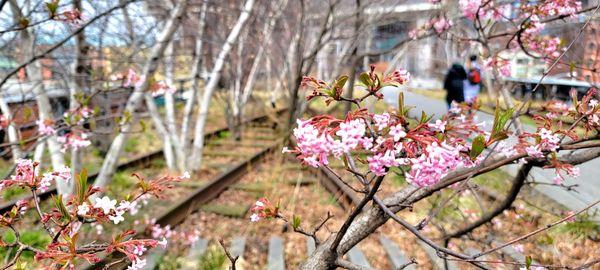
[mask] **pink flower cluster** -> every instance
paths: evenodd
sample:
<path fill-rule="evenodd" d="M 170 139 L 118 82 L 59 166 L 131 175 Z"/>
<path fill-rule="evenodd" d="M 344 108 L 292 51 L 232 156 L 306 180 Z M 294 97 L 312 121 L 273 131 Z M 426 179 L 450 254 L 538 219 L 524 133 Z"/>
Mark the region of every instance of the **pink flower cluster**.
<path fill-rule="evenodd" d="M 460 148 L 443 143 L 440 145 L 433 143 L 427 147 L 426 151 L 418 158 L 409 159 L 409 163 L 411 164 L 411 170 L 406 176 L 407 181 L 416 186 L 421 187 L 429 186 L 437 183 L 451 171 L 470 163 L 470 161 L 460 154 Z"/>
<path fill-rule="evenodd" d="M 153 97 L 155 97 L 163 95 L 167 92 L 171 93 L 175 93 L 177 89 L 174 87 L 170 86 L 164 82 L 162 81 L 154 84 L 150 89 Z"/>
<path fill-rule="evenodd" d="M 473 21 L 478 15 L 481 20 L 491 19 L 496 20 L 500 20 L 502 17 L 502 11 L 503 7 L 495 7 L 493 1 L 471 0 L 459 0 L 459 7 L 462 12 L 464 16 Z"/>
<path fill-rule="evenodd" d="M 491 57 L 484 60 L 484 66 L 489 69 L 492 69 L 497 68 L 501 75 L 506 77 L 510 77 L 511 75 L 511 66 L 509 61 L 505 59 L 498 57 Z"/>
<path fill-rule="evenodd" d="M 410 79 L 411 75 L 407 70 L 403 69 L 400 69 L 396 70 L 384 77 L 383 82 L 385 83 L 389 83 L 403 85 L 407 83 Z"/>
<path fill-rule="evenodd" d="M 529 40 L 528 43 L 530 49 L 541 54 L 545 57 L 552 57 L 557 58 L 560 54 L 559 47 L 561 42 L 560 38 L 556 37 L 552 38 L 544 38 L 540 40 Z"/>
<path fill-rule="evenodd" d="M 539 7 L 539 11 L 544 14 L 549 16 L 566 15 L 572 15 L 580 11 L 582 7 L 581 1 L 565 0 L 553 0 L 551 1 L 540 1 L 543 3 Z"/>
<path fill-rule="evenodd" d="M 433 27 L 438 34 L 442 33 L 447 30 L 450 29 L 453 24 L 452 21 L 449 20 L 444 17 L 440 17 L 442 18 L 434 19 L 430 22 L 433 26 Z"/>
<path fill-rule="evenodd" d="M 40 135 L 49 136 L 51 136 L 55 134 L 56 132 L 53 125 L 54 125 L 54 121 L 48 119 L 40 120 L 42 119 L 36 121 L 36 122 L 38 126 L 38 131 Z"/>
<path fill-rule="evenodd" d="M 91 141 L 88 139 L 88 135 L 86 133 L 82 133 L 78 135 L 74 133 L 67 133 L 66 135 L 58 137 L 57 141 L 63 145 L 62 149 L 60 150 L 65 153 L 67 149 L 71 148 L 76 150 L 82 148 L 84 148 L 90 145 L 91 145 Z"/>
<path fill-rule="evenodd" d="M 482 2 L 481 0 L 459 0 L 459 7 L 462 11 L 464 16 L 470 19 L 474 19 L 478 13 L 479 11 L 481 16 L 482 14 L 483 8 L 480 9 Z"/>
<path fill-rule="evenodd" d="M 319 131 L 310 121 L 298 120 L 298 127 L 293 131 L 297 141 L 297 149 L 284 151 L 298 153 L 298 158 L 308 165 L 316 167 L 329 164 L 327 159 L 330 155 L 339 158 L 342 154 L 361 148 L 372 152 L 366 158 L 370 172 L 378 176 L 384 176 L 389 168 L 404 165 L 409 165 L 411 169 L 407 177 L 408 181 L 417 186 L 428 186 L 436 183 L 450 171 L 455 169 L 459 166 L 470 166 L 474 164 L 467 155 L 462 155 L 460 150 L 466 147 L 460 145 L 454 146 L 444 142 L 439 143 L 431 139 L 425 139 L 415 149 L 415 143 L 412 138 L 407 138 L 408 134 L 404 127 L 391 118 L 390 113 L 368 114 L 368 117 L 342 121 L 335 130 L 335 136 L 331 135 L 330 127 L 326 127 L 323 131 Z M 443 133 L 447 131 L 447 121 L 438 119 L 434 122 L 422 125 L 419 132 L 423 132 L 422 135 L 430 138 L 437 132 Z M 367 123 L 365 119 L 371 120 L 378 133 L 373 137 L 367 132 Z M 407 143 L 411 149 L 405 149 Z M 422 146 L 423 150 L 419 150 Z"/>
<path fill-rule="evenodd" d="M 328 132 L 321 132 L 313 125 L 308 121 L 304 121 L 297 119 L 298 127 L 294 129 L 293 133 L 297 141 L 297 145 L 298 149 L 301 154 L 300 159 L 307 164 L 314 167 L 318 167 L 321 165 L 328 165 L 328 157 L 331 153 L 338 159 L 343 153 L 347 153 L 360 145 L 367 146 L 372 145 L 371 139 L 364 137 L 366 130 L 364 120 L 358 119 L 340 123 L 339 128 L 335 134 L 340 138 L 335 140 Z M 284 152 L 289 151 L 284 148 Z"/>

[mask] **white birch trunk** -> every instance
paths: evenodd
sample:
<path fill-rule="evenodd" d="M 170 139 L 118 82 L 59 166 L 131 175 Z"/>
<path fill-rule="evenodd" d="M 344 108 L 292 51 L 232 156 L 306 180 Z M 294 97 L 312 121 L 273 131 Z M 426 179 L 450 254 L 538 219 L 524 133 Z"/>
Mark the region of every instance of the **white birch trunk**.
<path fill-rule="evenodd" d="M 167 45 L 173 36 L 181 21 L 188 2 L 187 0 L 180 0 L 165 27 L 157 39 L 156 43 L 153 47 L 147 62 L 144 67 L 143 76 L 145 78 L 142 84 L 136 88 L 128 100 L 125 109 L 125 113 L 132 115 L 131 121 L 128 122 L 124 120 L 120 123 L 120 128 L 121 132 L 114 139 L 106 155 L 98 176 L 94 185 L 98 187 L 104 187 L 110 183 L 115 172 L 118 159 L 122 151 L 122 149 L 133 126 L 138 121 L 134 111 L 137 109 L 149 87 L 150 79 L 151 75 L 156 71 L 159 61 L 162 56 Z"/>
<path fill-rule="evenodd" d="M 88 50 L 86 46 L 85 35 L 85 28 L 76 37 L 76 61 L 74 67 L 74 85 L 70 87 L 70 98 L 69 109 L 73 110 L 77 108 L 77 95 L 84 93 L 87 86 L 88 76 L 90 75 L 86 63 L 88 56 Z M 74 175 L 81 172 L 83 154 L 81 150 L 73 148 L 71 151 L 71 174 Z M 73 0 L 73 9 L 82 10 L 81 0 Z"/>
<path fill-rule="evenodd" d="M 225 59 L 229 54 L 233 45 L 236 41 L 248 19 L 251 11 L 254 5 L 254 0 L 247 0 L 240 15 L 236 23 L 229 34 L 223 47 L 218 56 L 203 94 L 196 122 L 192 152 L 190 160 L 189 168 L 195 171 L 199 170 L 202 160 L 202 155 L 204 143 L 204 130 L 211 99 L 214 91 L 215 91 L 219 80 L 221 71 L 225 63 Z"/>
<path fill-rule="evenodd" d="M 52 108 L 50 104 L 50 101 L 44 89 L 41 64 L 38 60 L 26 66 L 26 70 L 31 84 L 32 82 L 33 91 L 38 108 L 39 118 L 42 122 L 46 119 L 54 120 L 52 113 Z M 47 140 L 51 157 L 52 167 L 56 169 L 64 166 L 64 157 L 55 136 L 50 136 Z M 22 45 L 25 52 L 25 59 L 31 59 L 34 54 L 35 44 L 34 33 L 30 33 L 30 29 L 25 29 L 20 32 Z M 10 3 L 14 21 L 16 22 L 23 17 L 23 13 L 14 0 L 11 0 Z M 69 194 L 70 190 L 69 183 L 62 181 L 56 182 L 58 194 Z"/>
<path fill-rule="evenodd" d="M 39 118 L 42 122 L 46 119 L 54 120 L 53 113 L 49 98 L 46 94 L 43 82 L 41 67 L 40 62 L 36 62 L 28 66 L 27 70 L 30 76 L 37 85 L 34 85 L 33 91 L 35 95 L 39 113 Z M 55 134 L 47 138 L 47 142 L 53 169 L 57 169 L 64 166 L 64 156 L 61 150 L 61 145 L 57 142 Z M 56 184 L 58 194 L 71 194 L 71 182 L 63 181 L 57 181 Z"/>
<path fill-rule="evenodd" d="M 159 136 L 163 138 L 163 152 L 168 169 L 173 169 L 175 166 L 175 159 L 172 142 L 170 138 L 169 132 L 163 122 L 161 118 L 160 114 L 156 105 L 154 99 L 151 94 L 145 93 L 144 97 L 146 106 L 156 129 Z"/>
<path fill-rule="evenodd" d="M 167 164 L 170 169 L 174 169 L 176 165 L 178 170 L 183 170 L 185 169 L 183 165 L 184 155 L 180 146 L 176 124 L 174 95 L 171 91 L 167 91 L 164 95 L 165 99 L 166 119 L 167 129 L 168 132 L 164 134 L 165 136 L 164 150 L 165 156 L 170 155 L 171 163 L 167 158 Z M 174 88 L 174 45 L 172 41 L 167 48 L 167 59 L 165 63 L 166 77 L 166 84 Z M 160 121 L 160 117 L 158 114 L 156 119 L 152 118 L 155 122 Z M 175 151 L 176 155 L 174 157 L 173 155 Z"/>
<path fill-rule="evenodd" d="M 33 158 L 34 162 L 41 163 L 43 156 L 44 150 L 45 152 L 45 147 L 46 143 L 43 141 L 39 141 L 39 143 L 35 148 L 34 154 Z M 35 170 L 36 175 L 39 175 L 40 167 L 41 166 L 37 166 L 36 165 Z"/>
<path fill-rule="evenodd" d="M 192 85 L 191 94 L 186 102 L 184 110 L 182 123 L 181 127 L 180 142 L 181 151 L 184 153 L 188 153 L 188 146 L 190 142 L 189 135 L 191 117 L 198 94 L 200 90 L 200 81 L 203 69 L 203 42 L 202 40 L 204 32 L 207 7 L 207 1 L 205 1 L 202 6 L 199 18 L 199 31 L 196 39 L 195 60 L 193 65 L 191 78 L 193 78 Z M 183 160 L 185 169 L 187 169 L 187 155 L 185 160 Z"/>

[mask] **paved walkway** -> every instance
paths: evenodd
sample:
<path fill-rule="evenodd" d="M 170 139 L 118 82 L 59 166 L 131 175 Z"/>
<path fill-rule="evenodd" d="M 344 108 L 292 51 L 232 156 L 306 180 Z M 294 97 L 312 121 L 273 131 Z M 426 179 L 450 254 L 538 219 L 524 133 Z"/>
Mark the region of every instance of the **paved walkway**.
<path fill-rule="evenodd" d="M 575 191 L 567 191 L 562 188 L 548 185 L 535 185 L 535 190 L 554 200 L 569 209 L 574 210 L 579 210 L 592 203 L 600 198 L 600 159 L 596 159 L 579 166 L 581 170 L 581 176 L 575 179 L 567 179 L 563 182 L 568 185 L 573 184 L 579 184 Z M 417 107 L 411 110 L 410 116 L 420 118 L 422 109 L 429 115 L 434 114 L 434 117 L 438 117 L 446 113 L 447 109 L 446 103 L 442 100 L 432 98 L 411 92 L 401 90 L 404 94 L 405 105 Z M 539 168 L 534 168 L 529 175 L 539 182 L 551 183 L 555 175 L 554 170 L 546 170 Z M 385 101 L 392 106 L 398 107 L 398 95 L 400 90 L 392 89 L 384 89 Z M 493 120 L 493 115 L 481 112 L 477 112 L 476 116 L 480 122 L 485 121 L 487 127 L 491 127 Z M 515 176 L 517 167 L 512 165 L 510 166 L 505 166 L 504 169 Z M 532 126 L 525 125 L 526 131 L 535 131 Z M 596 210 L 600 213 L 600 205 L 591 209 Z"/>

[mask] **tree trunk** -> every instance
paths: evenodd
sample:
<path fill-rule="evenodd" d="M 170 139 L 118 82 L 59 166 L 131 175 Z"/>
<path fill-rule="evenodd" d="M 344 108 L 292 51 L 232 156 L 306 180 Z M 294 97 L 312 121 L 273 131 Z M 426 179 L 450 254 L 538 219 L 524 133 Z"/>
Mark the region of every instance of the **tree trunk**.
<path fill-rule="evenodd" d="M 76 43 L 76 60 L 74 68 L 74 85 L 70 90 L 70 96 L 69 109 L 72 110 L 76 109 L 78 105 L 77 96 L 85 92 L 89 86 L 89 79 L 91 68 L 87 62 L 89 50 L 85 38 L 85 30 L 83 30 L 77 34 L 75 39 Z M 71 151 L 71 170 L 72 176 L 80 172 L 82 167 L 82 153 L 80 149 L 73 148 Z M 73 0 L 73 9 L 82 10 L 81 0 Z"/>
<path fill-rule="evenodd" d="M 30 82 L 32 85 L 35 98 L 38 108 L 40 122 L 46 120 L 44 119 L 54 120 L 49 98 L 45 92 L 43 81 L 41 62 L 35 61 L 26 67 L 26 71 Z M 47 140 L 51 157 L 52 166 L 55 170 L 64 166 L 64 157 L 55 136 L 50 136 Z M 25 49 L 25 59 L 30 59 L 34 56 L 35 40 L 30 29 L 25 29 L 20 32 L 22 45 Z M 23 17 L 23 13 L 14 0 L 10 2 L 14 21 L 17 22 Z M 58 194 L 70 194 L 70 184 L 63 181 L 56 182 Z"/>
<path fill-rule="evenodd" d="M 166 127 L 168 132 L 165 134 L 166 138 L 164 146 L 166 156 L 168 151 L 174 160 L 173 160 L 168 169 L 175 169 L 176 165 L 178 170 L 183 171 L 185 170 L 184 165 L 185 157 L 181 147 L 180 146 L 180 141 L 178 136 L 175 112 L 175 105 L 174 96 L 171 91 L 166 91 L 164 95 L 165 100 L 166 118 Z M 174 87 L 175 84 L 174 79 L 174 44 L 172 41 L 167 48 L 167 59 L 165 63 L 166 77 L 166 84 L 170 87 Z M 157 115 L 159 121 L 161 116 Z M 176 154 L 173 156 L 173 152 Z"/>
<path fill-rule="evenodd" d="M 225 59 L 229 54 L 233 45 L 236 41 L 248 19 L 254 4 L 254 0 L 247 0 L 237 22 L 229 34 L 223 47 L 218 56 L 203 94 L 196 122 L 192 152 L 190 160 L 189 168 L 195 171 L 199 170 L 202 160 L 202 155 L 204 143 L 204 130 L 211 99 L 220 78 L 221 71 L 225 63 Z"/>
<path fill-rule="evenodd" d="M 10 145 L 13 161 L 16 162 L 19 158 L 23 157 L 23 153 L 20 147 L 19 140 L 18 131 L 12 122 L 12 113 L 9 106 L 4 98 L 0 94 L 0 109 L 4 118 L 8 120 L 11 120 L 7 128 L 7 133 L 8 141 Z"/>
<path fill-rule="evenodd" d="M 151 94 L 145 93 L 144 95 L 145 103 L 154 125 L 154 127 L 157 131 L 158 135 L 163 138 L 163 152 L 168 169 L 174 169 L 176 160 L 173 149 L 173 144 L 170 137 L 169 132 L 166 127 L 162 120 L 154 99 Z"/>
<path fill-rule="evenodd" d="M 188 2 L 187 0 L 180 0 L 175 8 L 173 13 L 165 27 L 157 39 L 156 43 L 153 47 L 149 57 L 144 67 L 143 75 L 144 81 L 140 86 L 135 88 L 132 94 L 128 99 L 124 113 L 133 116 L 129 122 L 124 119 L 120 124 L 120 132 L 115 138 L 106 156 L 94 185 L 98 187 L 104 187 L 110 183 L 115 172 L 118 159 L 122 151 L 122 149 L 133 126 L 137 121 L 137 117 L 134 111 L 137 109 L 149 87 L 151 75 L 156 71 L 160 58 L 161 58 L 168 43 L 172 38 L 181 21 Z"/>
<path fill-rule="evenodd" d="M 245 108 L 253 91 L 257 76 L 258 72 L 266 47 L 269 43 L 271 38 L 272 30 L 274 29 L 276 21 L 281 16 L 281 10 L 287 5 L 287 0 L 280 0 L 275 14 L 268 19 L 265 23 L 263 30 L 264 35 L 263 37 L 263 41 L 254 59 L 252 66 L 245 83 L 238 106 L 237 115 L 235 115 L 236 122 L 237 128 L 239 135 L 237 135 L 236 140 L 241 140 L 241 124 Z"/>
<path fill-rule="evenodd" d="M 204 59 L 203 55 L 203 39 L 207 7 L 207 0 L 202 5 L 199 20 L 199 31 L 196 40 L 195 57 L 191 76 L 193 79 L 192 83 L 191 94 L 186 102 L 184 110 L 182 123 L 181 127 L 180 142 L 181 151 L 185 153 L 188 152 L 188 146 L 190 142 L 189 134 L 191 117 L 197 97 L 199 96 L 198 92 L 200 91 L 200 81 L 202 76 Z M 187 154 L 184 162 L 184 166 L 187 170 Z"/>

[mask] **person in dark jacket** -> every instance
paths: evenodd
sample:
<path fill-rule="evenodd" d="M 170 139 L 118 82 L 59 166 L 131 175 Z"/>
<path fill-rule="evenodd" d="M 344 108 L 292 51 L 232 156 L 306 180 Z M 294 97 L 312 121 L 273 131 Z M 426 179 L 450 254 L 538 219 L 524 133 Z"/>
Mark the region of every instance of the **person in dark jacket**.
<path fill-rule="evenodd" d="M 444 88 L 447 92 L 446 100 L 449 107 L 450 107 L 452 102 L 454 101 L 459 103 L 464 101 L 464 91 L 463 93 L 464 82 L 467 78 L 466 72 L 463 66 L 458 63 L 454 63 L 449 70 L 445 78 L 444 83 Z"/>

